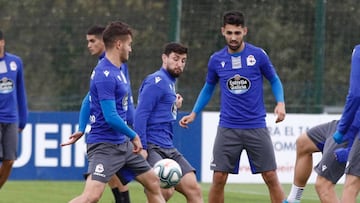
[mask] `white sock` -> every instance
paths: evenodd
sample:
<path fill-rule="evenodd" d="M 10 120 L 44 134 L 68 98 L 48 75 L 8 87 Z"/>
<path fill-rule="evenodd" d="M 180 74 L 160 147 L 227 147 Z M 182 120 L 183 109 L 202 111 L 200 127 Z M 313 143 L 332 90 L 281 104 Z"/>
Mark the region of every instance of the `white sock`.
<path fill-rule="evenodd" d="M 287 200 L 291 201 L 296 200 L 301 200 L 302 195 L 303 193 L 304 187 L 299 187 L 293 184 L 292 185 L 291 190 L 287 199 Z"/>

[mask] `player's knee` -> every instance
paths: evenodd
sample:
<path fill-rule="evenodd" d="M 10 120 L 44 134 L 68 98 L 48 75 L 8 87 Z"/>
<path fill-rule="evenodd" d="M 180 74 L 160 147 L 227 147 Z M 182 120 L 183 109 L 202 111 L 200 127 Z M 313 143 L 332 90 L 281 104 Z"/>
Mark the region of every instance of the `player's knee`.
<path fill-rule="evenodd" d="M 176 190 L 172 187 L 173 188 L 166 189 L 162 189 L 161 192 L 165 200 L 168 201 L 173 195 L 175 191 Z"/>
<path fill-rule="evenodd" d="M 296 149 L 298 154 L 301 154 L 309 152 L 309 153 L 313 151 L 314 150 L 308 149 L 313 146 L 312 142 L 306 133 L 305 133 L 301 135 L 296 139 Z"/>
<path fill-rule="evenodd" d="M 87 202 L 92 203 L 96 203 L 100 200 L 101 196 L 101 194 L 96 193 L 93 193 L 85 195 L 86 201 Z"/>
<path fill-rule="evenodd" d="M 271 170 L 273 171 L 266 171 L 262 173 L 262 175 L 264 182 L 268 185 L 274 185 L 278 183 L 278 181 L 277 174 L 275 170 Z"/>
<path fill-rule="evenodd" d="M 213 178 L 213 184 L 218 185 L 225 185 L 225 184 L 227 180 L 228 174 L 224 172 L 220 172 L 216 171 L 215 173 L 214 171 Z"/>
<path fill-rule="evenodd" d="M 3 160 L 2 165 L 8 167 L 12 167 L 15 161 L 13 160 Z"/>
<path fill-rule="evenodd" d="M 145 182 L 146 180 L 145 186 L 147 191 L 154 194 L 154 193 L 158 193 L 158 192 L 160 188 L 160 181 L 158 177 L 154 174 L 153 175 L 148 175 L 150 176 L 146 177 L 146 178 Z"/>
<path fill-rule="evenodd" d="M 300 150 L 306 147 L 306 142 L 308 138 L 305 134 L 303 134 L 299 136 L 296 140 L 296 146 L 298 150 Z"/>
<path fill-rule="evenodd" d="M 317 193 L 321 199 L 325 198 L 331 194 L 334 188 L 334 185 L 330 182 L 326 180 L 324 179 L 326 178 L 320 177 L 320 178 L 318 177 L 315 183 L 315 189 Z"/>

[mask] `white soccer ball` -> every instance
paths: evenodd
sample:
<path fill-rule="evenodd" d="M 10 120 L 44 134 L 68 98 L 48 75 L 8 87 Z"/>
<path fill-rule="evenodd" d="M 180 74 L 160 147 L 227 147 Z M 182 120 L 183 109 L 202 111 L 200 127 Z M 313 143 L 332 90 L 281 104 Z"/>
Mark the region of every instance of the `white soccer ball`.
<path fill-rule="evenodd" d="M 158 160 L 160 161 L 156 162 L 153 168 L 156 174 L 160 179 L 160 186 L 163 188 L 169 188 L 174 186 L 178 183 L 180 182 L 182 175 L 182 171 L 180 166 L 175 160 L 165 158 L 167 159 Z"/>

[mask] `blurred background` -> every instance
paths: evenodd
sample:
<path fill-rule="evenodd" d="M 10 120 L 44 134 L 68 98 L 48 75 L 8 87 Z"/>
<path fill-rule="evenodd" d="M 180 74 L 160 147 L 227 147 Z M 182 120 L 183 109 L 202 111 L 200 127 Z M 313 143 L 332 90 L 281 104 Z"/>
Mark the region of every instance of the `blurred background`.
<path fill-rule="evenodd" d="M 88 53 L 85 35 L 88 28 L 95 24 L 105 25 L 111 21 L 120 20 L 129 24 L 135 31 L 133 42 L 133 51 L 130 56 L 129 67 L 134 97 L 136 103 L 138 89 L 143 78 L 148 74 L 160 68 L 162 48 L 165 43 L 171 41 L 179 41 L 189 47 L 188 61 L 185 72 L 177 82 L 178 92 L 184 96 L 183 111 L 190 111 L 204 83 L 209 55 L 225 46 L 224 41 L 220 33 L 223 13 L 228 10 L 238 10 L 245 13 L 249 30 L 246 41 L 263 48 L 269 55 L 283 83 L 288 113 L 340 113 L 347 93 L 351 54 L 354 46 L 360 42 L 360 11 L 357 0 L 338 1 L 334 0 L 299 0 L 295 1 L 281 0 L 128 0 L 12 0 L 0 0 L 0 29 L 4 31 L 6 42 L 6 51 L 22 57 L 25 69 L 25 79 L 30 111 L 78 111 L 83 97 L 88 90 L 90 73 L 98 60 Z M 272 113 L 275 102 L 268 83 L 265 79 L 265 101 L 268 111 Z M 219 98 L 218 89 L 212 100 L 205 109 L 209 111 L 219 111 Z"/>

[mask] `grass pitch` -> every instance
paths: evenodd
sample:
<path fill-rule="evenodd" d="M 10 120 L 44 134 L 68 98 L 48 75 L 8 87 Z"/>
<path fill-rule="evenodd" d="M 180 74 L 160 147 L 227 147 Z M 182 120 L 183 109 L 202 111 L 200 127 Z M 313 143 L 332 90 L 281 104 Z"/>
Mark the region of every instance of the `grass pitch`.
<path fill-rule="evenodd" d="M 43 203 L 47 202 L 56 203 L 62 203 L 67 202 L 82 192 L 84 185 L 84 181 L 8 181 L 0 191 L 0 203 Z M 269 203 L 270 201 L 267 188 L 265 184 L 227 184 L 225 190 L 225 202 L 260 203 Z M 143 203 L 146 201 L 142 186 L 139 183 L 133 182 L 129 184 L 131 200 L 132 203 Z M 318 198 L 313 185 L 309 184 L 304 191 L 302 203 L 315 203 L 320 202 Z M 107 187 L 99 203 L 113 203 L 114 201 L 112 194 L 109 187 Z M 174 196 L 170 199 L 169 203 L 182 203 L 187 202 L 183 196 L 176 192 Z M 204 202 L 208 202 L 208 195 L 210 184 L 206 183 L 202 183 Z M 283 184 L 286 195 L 289 193 L 291 185 L 289 184 Z M 341 195 L 342 185 L 338 185 L 337 188 L 338 195 Z"/>

